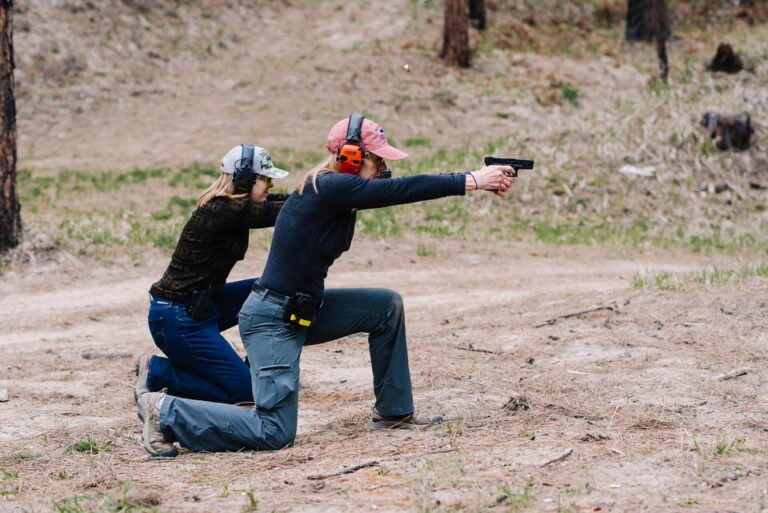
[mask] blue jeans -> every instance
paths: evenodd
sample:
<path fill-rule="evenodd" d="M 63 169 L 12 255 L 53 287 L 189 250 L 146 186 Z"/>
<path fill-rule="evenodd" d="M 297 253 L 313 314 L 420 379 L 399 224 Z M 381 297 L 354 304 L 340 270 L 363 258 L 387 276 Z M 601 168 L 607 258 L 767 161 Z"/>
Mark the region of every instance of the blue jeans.
<path fill-rule="evenodd" d="M 148 315 L 149 330 L 156 345 L 167 357 L 154 356 L 150 359 L 147 384 L 150 391 L 156 391 L 167 387 L 169 395 L 222 403 L 253 402 L 251 376 L 249 368 L 220 333 L 236 325 L 238 312 L 251 291 L 255 278 L 226 284 L 220 297 L 213 303 L 205 319 L 195 320 L 188 315 L 185 304 L 172 302 L 159 297 L 152 299 Z"/>
<path fill-rule="evenodd" d="M 250 361 L 255 407 L 251 408 L 167 396 L 161 405 L 160 424 L 166 435 L 174 437 L 182 446 L 195 451 L 235 451 L 247 448 L 274 450 L 292 444 L 296 436 L 298 412 L 299 368 L 300 355 L 304 346 L 322 343 L 360 332 L 367 332 L 373 375 L 373 387 L 378 413 L 389 416 L 411 414 L 414 409 L 406 343 L 405 320 L 402 299 L 396 292 L 384 289 L 331 289 L 324 292 L 324 302 L 317 320 L 310 329 L 296 327 L 282 320 L 282 306 L 269 301 L 259 292 L 251 292 L 240 313 L 240 332 Z"/>

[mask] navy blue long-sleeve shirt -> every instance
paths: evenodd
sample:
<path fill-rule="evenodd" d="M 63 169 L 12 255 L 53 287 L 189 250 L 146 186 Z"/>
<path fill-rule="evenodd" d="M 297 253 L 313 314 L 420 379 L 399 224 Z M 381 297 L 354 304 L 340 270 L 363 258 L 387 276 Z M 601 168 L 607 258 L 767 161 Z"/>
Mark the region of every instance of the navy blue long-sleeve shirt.
<path fill-rule="evenodd" d="M 280 211 L 275 224 L 275 231 L 266 266 L 259 281 L 262 286 L 285 295 L 290 295 L 298 291 L 306 292 L 319 299 L 324 291 L 324 283 L 328 270 L 335 260 L 350 248 L 355 226 L 356 210 L 376 208 L 465 194 L 465 175 L 460 173 L 433 175 L 420 175 L 394 179 L 365 179 L 358 176 L 336 173 L 325 173 L 317 177 L 317 193 L 311 183 L 306 184 L 303 195 L 295 192 L 290 196 Z"/>

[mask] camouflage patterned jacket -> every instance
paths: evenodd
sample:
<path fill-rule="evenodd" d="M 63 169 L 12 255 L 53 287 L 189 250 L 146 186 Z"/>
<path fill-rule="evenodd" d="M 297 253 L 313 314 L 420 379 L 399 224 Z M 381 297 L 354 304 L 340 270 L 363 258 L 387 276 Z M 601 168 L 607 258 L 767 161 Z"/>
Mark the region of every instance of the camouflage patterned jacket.
<path fill-rule="evenodd" d="M 155 296 L 178 302 L 188 302 L 193 291 L 211 286 L 215 290 L 222 287 L 236 262 L 243 259 L 248 247 L 250 229 L 274 226 L 278 214 L 288 195 L 270 194 L 266 202 L 254 202 L 246 198 L 233 199 L 220 197 L 212 199 L 206 205 L 195 210 L 183 229 L 169 265 L 161 279 L 152 285 L 150 292 Z"/>

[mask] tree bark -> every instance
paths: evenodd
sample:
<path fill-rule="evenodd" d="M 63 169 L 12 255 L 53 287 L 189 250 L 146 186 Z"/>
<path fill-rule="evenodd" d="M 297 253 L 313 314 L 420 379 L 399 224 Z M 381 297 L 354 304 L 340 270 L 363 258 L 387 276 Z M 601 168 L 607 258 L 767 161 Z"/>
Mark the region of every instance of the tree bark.
<path fill-rule="evenodd" d="M 14 83 L 13 20 L 13 0 L 0 0 L 0 253 L 17 245 L 21 237 L 21 229 L 20 206 L 16 186 L 16 113 Z"/>
<path fill-rule="evenodd" d="M 666 0 L 628 0 L 628 5 L 626 22 L 625 39 L 628 41 L 657 41 L 660 36 L 666 41 L 671 36 L 669 11 Z"/>
<path fill-rule="evenodd" d="M 484 31 L 486 28 L 486 13 L 485 0 L 469 0 L 469 22 L 480 31 Z"/>
<path fill-rule="evenodd" d="M 445 13 L 443 47 L 440 56 L 448 65 L 467 68 L 469 65 L 469 45 L 468 22 L 466 6 L 466 0 L 445 0 Z"/>

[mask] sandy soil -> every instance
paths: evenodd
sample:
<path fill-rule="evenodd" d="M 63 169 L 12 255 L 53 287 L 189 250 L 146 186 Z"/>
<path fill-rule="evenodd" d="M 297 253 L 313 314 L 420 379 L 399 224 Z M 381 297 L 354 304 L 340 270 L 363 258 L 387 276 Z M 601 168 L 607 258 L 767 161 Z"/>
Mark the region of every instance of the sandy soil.
<path fill-rule="evenodd" d="M 621 256 L 591 249 L 549 248 L 512 243 L 480 244 L 441 242 L 436 257 L 416 257 L 415 240 L 394 242 L 361 241 L 332 272 L 330 286 L 396 286 L 405 298 L 416 401 L 420 411 L 446 413 L 448 423 L 425 432 L 368 433 L 366 423 L 372 396 L 366 339 L 356 336 L 304 351 L 299 436 L 295 447 L 277 452 L 183 455 L 170 462 L 149 461 L 135 439 L 139 431 L 131 395 L 133 357 L 153 346 L 145 327 L 146 289 L 166 263 L 158 256 L 145 268 L 93 268 L 72 261 L 7 273 L 0 285 L 0 388 L 8 388 L 11 401 L 0 404 L 0 469 L 6 473 L 0 488 L 9 491 L 0 502 L 0 511 L 48 511 L 52 501 L 80 495 L 126 496 L 129 504 L 158 507 L 161 511 L 248 511 L 250 494 L 264 511 L 451 511 L 455 510 L 608 511 L 763 511 L 768 503 L 765 452 L 768 447 L 768 408 L 763 367 L 768 359 L 764 283 L 681 292 L 657 292 L 632 289 L 629 282 L 636 271 L 685 271 L 700 268 L 710 261 L 678 255 Z M 90 434 L 104 450 L 94 455 L 75 453 L 67 447 Z M 265 255 L 253 251 L 232 278 L 260 269 Z M 541 325 L 554 317 L 599 306 L 612 308 Z M 717 382 L 718 374 L 738 368 L 751 369 L 745 376 Z M 372 465 L 350 474 L 311 479 L 365 463 Z M 512 397 L 522 397 L 530 409 L 503 408 Z M 572 448 L 565 461 L 540 465 Z M 235 329 L 226 335 L 242 351 Z M 514 496 L 528 487 L 528 498 Z"/>

